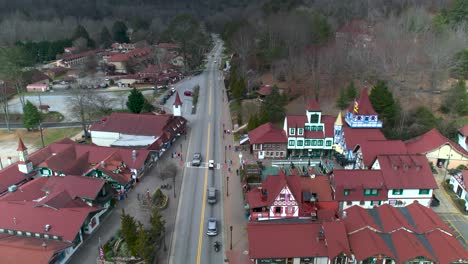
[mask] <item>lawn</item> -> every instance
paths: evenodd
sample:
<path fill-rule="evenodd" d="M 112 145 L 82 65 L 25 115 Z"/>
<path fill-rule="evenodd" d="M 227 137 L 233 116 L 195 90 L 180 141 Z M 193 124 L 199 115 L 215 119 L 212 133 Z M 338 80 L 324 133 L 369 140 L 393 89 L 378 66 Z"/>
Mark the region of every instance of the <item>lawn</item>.
<path fill-rule="evenodd" d="M 47 128 L 43 129 L 43 133 L 44 143 L 46 146 L 60 139 L 65 138 L 69 138 L 74 136 L 78 134 L 83 128 L 77 127 L 71 127 L 69 128 Z M 37 149 L 42 147 L 41 137 L 39 131 L 34 131 L 28 132 L 25 130 L 20 131 L 16 131 L 15 133 L 21 136 L 21 137 L 25 143 L 35 146 Z"/>

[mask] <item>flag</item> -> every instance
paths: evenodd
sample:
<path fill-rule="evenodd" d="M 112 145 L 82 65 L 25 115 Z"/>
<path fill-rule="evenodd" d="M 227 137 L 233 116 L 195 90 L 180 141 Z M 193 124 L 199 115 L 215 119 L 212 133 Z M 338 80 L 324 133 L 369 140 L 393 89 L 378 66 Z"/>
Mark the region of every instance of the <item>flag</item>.
<path fill-rule="evenodd" d="M 359 108 L 359 104 L 355 99 L 354 104 L 354 112 L 357 113 L 358 113 Z"/>

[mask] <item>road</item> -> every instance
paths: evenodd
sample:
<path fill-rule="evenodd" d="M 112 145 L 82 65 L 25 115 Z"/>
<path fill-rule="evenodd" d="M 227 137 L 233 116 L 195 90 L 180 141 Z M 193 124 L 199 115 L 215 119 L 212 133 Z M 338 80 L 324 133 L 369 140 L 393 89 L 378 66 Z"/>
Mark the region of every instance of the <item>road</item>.
<path fill-rule="evenodd" d="M 219 60 L 221 53 L 221 44 L 217 43 L 208 59 L 207 69 L 197 78 L 200 85 L 200 91 L 196 115 L 191 120 L 191 132 L 189 136 L 187 155 L 186 161 L 189 162 L 193 153 L 201 152 L 204 163 L 199 168 L 187 166 L 184 171 L 175 227 L 175 231 L 171 242 L 169 263 L 192 263 L 196 264 L 223 263 L 224 244 L 219 252 L 215 252 L 213 247 L 214 241 L 224 242 L 223 235 L 222 188 L 221 173 L 220 169 L 208 170 L 206 162 L 212 158 L 218 165 L 222 160 L 221 128 L 221 105 L 220 101 L 221 93 L 218 83 L 218 76 L 219 72 L 216 60 Z M 211 217 L 218 219 L 218 235 L 214 237 L 206 236 L 207 220 Z M 208 186 L 214 186 L 218 191 L 218 202 L 212 206 L 206 203 L 206 190 Z"/>

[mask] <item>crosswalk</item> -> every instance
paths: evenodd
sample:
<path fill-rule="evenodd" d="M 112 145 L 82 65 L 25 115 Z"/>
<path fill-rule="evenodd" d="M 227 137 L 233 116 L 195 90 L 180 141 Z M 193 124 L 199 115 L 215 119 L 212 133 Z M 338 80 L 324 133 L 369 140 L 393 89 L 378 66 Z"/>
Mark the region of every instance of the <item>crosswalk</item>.
<path fill-rule="evenodd" d="M 208 162 L 202 162 L 200 166 L 193 166 L 192 167 L 191 162 L 186 162 L 186 167 L 189 168 L 197 168 L 204 169 L 208 168 Z M 214 169 L 218 169 L 217 170 L 221 169 L 221 164 L 217 163 L 214 164 Z"/>

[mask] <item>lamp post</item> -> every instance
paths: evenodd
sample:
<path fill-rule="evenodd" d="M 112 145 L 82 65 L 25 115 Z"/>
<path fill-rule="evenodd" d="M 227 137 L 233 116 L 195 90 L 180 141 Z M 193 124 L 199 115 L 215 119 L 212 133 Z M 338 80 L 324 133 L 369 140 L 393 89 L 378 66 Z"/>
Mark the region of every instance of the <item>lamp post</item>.
<path fill-rule="evenodd" d="M 39 127 L 41 139 L 42 144 L 42 148 L 46 147 L 45 146 L 44 142 L 43 133 L 42 122 L 40 122 Z"/>
<path fill-rule="evenodd" d="M 232 234 L 233 226 L 230 226 L 230 250 L 232 250 Z"/>
<path fill-rule="evenodd" d="M 227 176 L 227 197 L 229 197 L 229 176 Z"/>
<path fill-rule="evenodd" d="M 180 160 L 182 161 L 183 160 L 182 157 L 182 144 L 180 144 Z"/>
<path fill-rule="evenodd" d="M 243 166 L 242 157 L 243 157 L 242 152 L 239 152 L 239 156 L 238 154 L 240 161 L 241 167 L 243 170 Z"/>
<path fill-rule="evenodd" d="M 166 228 L 164 225 L 163 234 L 163 238 L 164 242 L 163 240 L 164 245 L 163 243 L 164 248 L 163 249 L 165 253 L 167 250 L 165 235 L 166 235 Z"/>
<path fill-rule="evenodd" d="M 224 154 L 225 159 L 225 163 L 227 163 L 226 152 L 227 154 L 227 146 L 225 146 L 225 153 L 224 151 L 225 156 Z"/>

